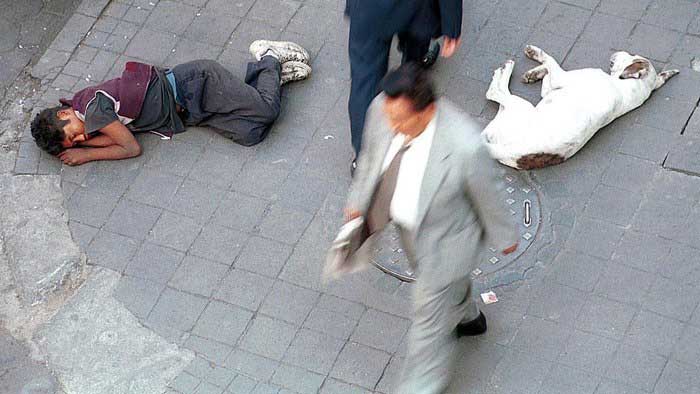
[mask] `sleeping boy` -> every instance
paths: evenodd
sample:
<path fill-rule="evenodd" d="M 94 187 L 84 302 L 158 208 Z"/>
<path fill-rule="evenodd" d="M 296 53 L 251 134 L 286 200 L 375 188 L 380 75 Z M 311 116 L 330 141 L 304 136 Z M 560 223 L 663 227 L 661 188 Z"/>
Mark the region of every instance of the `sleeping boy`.
<path fill-rule="evenodd" d="M 79 165 L 90 161 L 126 159 L 140 155 L 141 148 L 133 133 L 153 132 L 166 138 L 184 131 L 187 125 L 211 126 L 240 145 L 251 146 L 263 141 L 280 112 L 281 100 L 281 86 L 289 82 L 306 79 L 311 73 L 308 52 L 299 45 L 291 42 L 259 40 L 251 44 L 250 51 L 257 61 L 249 63 L 244 82 L 214 60 L 196 60 L 165 69 L 137 62 L 128 62 L 121 76 L 77 92 L 70 100 L 60 99 L 61 105 L 45 109 L 37 114 L 31 125 L 31 133 L 38 146 L 68 165 Z"/>

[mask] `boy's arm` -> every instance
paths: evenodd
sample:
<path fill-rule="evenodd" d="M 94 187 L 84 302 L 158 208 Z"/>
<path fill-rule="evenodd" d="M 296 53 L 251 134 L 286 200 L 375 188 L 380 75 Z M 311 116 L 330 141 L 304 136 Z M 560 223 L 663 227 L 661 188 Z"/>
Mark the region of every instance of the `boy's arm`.
<path fill-rule="evenodd" d="M 117 144 L 109 136 L 102 134 L 98 134 L 98 135 L 80 143 L 79 142 L 79 146 L 84 147 L 106 147 Z"/>
<path fill-rule="evenodd" d="M 106 138 L 101 139 L 98 143 L 102 142 L 106 143 L 107 139 L 114 141 L 112 145 L 102 147 L 90 148 L 74 148 L 65 150 L 58 155 L 61 160 L 66 164 L 71 165 L 79 165 L 90 161 L 105 160 L 116 160 L 130 158 L 140 155 L 141 151 L 140 146 L 130 131 L 122 124 L 117 120 L 99 130 Z"/>

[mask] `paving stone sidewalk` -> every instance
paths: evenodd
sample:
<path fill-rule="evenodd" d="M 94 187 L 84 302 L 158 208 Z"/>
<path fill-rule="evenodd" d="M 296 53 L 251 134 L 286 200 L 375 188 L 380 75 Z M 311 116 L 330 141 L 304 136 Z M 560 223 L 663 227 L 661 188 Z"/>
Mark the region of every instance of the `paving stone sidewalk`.
<path fill-rule="evenodd" d="M 31 0 L 19 2 L 8 0 L 0 0 L 0 9 L 4 10 L 0 17 L 0 93 L 4 91 L 17 77 L 26 65 L 40 56 L 56 35 L 77 5 L 78 0 L 55 0 L 51 1 Z"/>
<path fill-rule="evenodd" d="M 237 146 L 209 129 L 194 128 L 168 142 L 151 135 L 138 136 L 145 153 L 136 159 L 68 167 L 36 150 L 28 133 L 24 134 L 15 169 L 17 173 L 60 173 L 74 237 L 87 252 L 90 262 L 122 274 L 115 295 L 143 324 L 170 341 L 195 351 L 197 358 L 170 386 L 177 393 L 391 393 L 405 355 L 405 335 L 410 323 L 410 286 L 373 270 L 325 286 L 319 281 L 323 255 L 338 225 L 349 180 L 350 147 L 346 106 L 350 81 L 342 0 L 104 0 L 83 3 L 33 71 L 43 82 L 42 106 L 88 85 L 119 74 L 125 62 L 134 59 L 167 66 L 198 58 L 216 59 L 243 77 L 249 42 L 259 38 L 294 40 L 310 49 L 314 74 L 310 80 L 286 87 L 282 115 L 267 141 L 253 148 Z M 509 58 L 517 60 L 511 90 L 533 101 L 539 100 L 539 85 L 525 86 L 516 78 L 533 65 L 521 52 L 527 42 L 543 47 L 567 68 L 608 67 L 610 53 L 621 48 L 649 57 L 657 68 L 680 68 L 682 72 L 654 95 L 644 106 L 602 130 L 581 152 L 565 164 L 531 173 L 542 196 L 543 223 L 533 247 L 517 263 L 529 268 L 523 279 L 494 288 L 501 301 L 485 308 L 490 330 L 484 337 L 465 340 L 452 393 L 700 393 L 700 163 L 700 118 L 695 113 L 700 94 L 700 74 L 690 68 L 700 50 L 700 2 L 684 0 L 465 0 L 465 42 L 458 55 L 435 65 L 439 89 L 485 125 L 498 108 L 483 97 L 493 69 Z M 487 277 L 478 283 L 483 290 L 492 284 Z"/>

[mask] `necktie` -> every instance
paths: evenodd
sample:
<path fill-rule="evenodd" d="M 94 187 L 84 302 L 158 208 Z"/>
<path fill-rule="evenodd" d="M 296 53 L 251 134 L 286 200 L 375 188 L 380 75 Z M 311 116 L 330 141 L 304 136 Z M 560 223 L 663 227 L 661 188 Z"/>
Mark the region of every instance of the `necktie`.
<path fill-rule="evenodd" d="M 383 174 L 380 182 L 373 196 L 372 202 L 368 210 L 367 223 L 370 234 L 372 234 L 383 229 L 390 220 L 390 206 L 396 186 L 400 165 L 404 154 L 410 145 L 403 145 L 392 160 L 390 164 Z"/>

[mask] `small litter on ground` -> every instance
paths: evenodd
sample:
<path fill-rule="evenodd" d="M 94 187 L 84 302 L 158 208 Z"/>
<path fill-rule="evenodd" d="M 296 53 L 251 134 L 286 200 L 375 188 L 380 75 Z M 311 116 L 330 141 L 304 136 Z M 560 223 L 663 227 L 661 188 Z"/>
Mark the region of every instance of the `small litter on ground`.
<path fill-rule="evenodd" d="M 498 299 L 496 295 L 493 291 L 488 291 L 490 292 L 482 293 L 481 296 L 482 300 L 486 305 L 498 302 Z"/>

